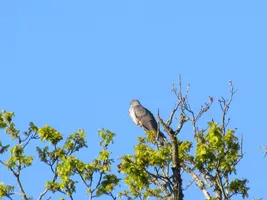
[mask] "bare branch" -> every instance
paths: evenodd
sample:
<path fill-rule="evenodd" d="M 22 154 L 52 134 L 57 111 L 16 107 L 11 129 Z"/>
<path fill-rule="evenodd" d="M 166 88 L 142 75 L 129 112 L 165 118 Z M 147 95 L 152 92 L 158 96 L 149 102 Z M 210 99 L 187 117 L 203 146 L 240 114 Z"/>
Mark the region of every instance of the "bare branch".
<path fill-rule="evenodd" d="M 109 196 L 114 200 L 118 199 L 115 197 L 117 196 L 114 196 L 111 192 L 107 195 Z"/>
<path fill-rule="evenodd" d="M 265 157 L 267 154 L 267 146 L 259 146 L 258 148 L 262 149 L 264 152 L 263 151 Z"/>
<path fill-rule="evenodd" d="M 28 200 L 28 198 L 25 191 L 24 190 L 24 189 L 20 180 L 20 175 L 19 173 L 16 177 L 15 175 L 18 184 L 19 186 L 19 188 L 22 194 L 21 195 L 24 200 Z"/>
<path fill-rule="evenodd" d="M 32 139 L 38 139 L 38 134 L 36 133 L 33 135 L 29 136 L 31 135 L 28 136 L 27 137 L 26 139 L 22 140 L 22 142 L 26 141 L 27 142 L 23 145 L 23 149 L 27 146 Z M 28 137 L 30 136 L 30 138 Z"/>
<path fill-rule="evenodd" d="M 47 188 L 39 195 L 38 200 L 41 200 L 44 196 L 50 189 L 51 188 Z M 53 172 L 54 173 L 54 177 L 53 178 L 52 183 L 56 183 L 55 182 L 58 176 L 58 174 Z M 52 197 L 48 198 L 49 199 Z"/>
<path fill-rule="evenodd" d="M 216 179 L 217 185 L 220 189 L 221 194 L 223 195 L 223 199 L 227 199 L 226 192 L 225 194 L 225 189 L 222 182 L 221 176 L 218 169 L 216 169 Z"/>
<path fill-rule="evenodd" d="M 189 181 L 189 182 L 183 190 L 187 190 L 194 182 L 194 180 L 193 180 Z"/>
<path fill-rule="evenodd" d="M 93 192 L 100 186 L 104 172 L 100 172 L 100 176 L 98 182 L 96 186 L 91 192 L 91 193 L 95 193 Z M 96 197 L 94 194 L 92 197 Z M 91 181 L 91 183 L 92 183 L 92 182 Z"/>
<path fill-rule="evenodd" d="M 167 127 L 167 123 L 166 125 L 161 117 L 160 118 L 159 111 L 157 117 L 157 118 L 160 123 L 163 127 L 163 130 L 164 128 L 165 132 L 167 132 L 167 133 L 170 137 L 171 138 L 174 134 L 175 136 L 175 132 L 172 130 L 173 129 L 168 126 Z"/>
<path fill-rule="evenodd" d="M 169 118 L 166 123 L 168 127 L 169 126 L 172 124 L 173 117 L 175 113 L 179 107 L 181 103 L 182 102 L 177 102 L 179 103 L 176 103 L 171 113 Z"/>
<path fill-rule="evenodd" d="M 164 194 L 164 195 L 169 196 L 170 196 L 170 193 L 166 189 L 158 180 L 153 174 L 149 173 L 147 174 L 149 174 L 149 178 L 156 184 L 154 185 L 157 185 Z"/>
<path fill-rule="evenodd" d="M 38 200 L 41 200 L 44 195 L 49 191 L 49 188 L 47 188 L 39 195 Z"/>
<path fill-rule="evenodd" d="M 199 120 L 202 116 L 203 114 L 207 112 L 210 108 L 211 104 L 212 106 L 213 101 L 213 97 L 209 97 L 209 102 L 205 103 L 205 106 L 201 106 L 201 108 L 198 114 L 195 119 L 195 121 Z"/>
<path fill-rule="evenodd" d="M 179 132 L 180 133 L 181 130 L 185 122 L 189 120 L 189 118 L 181 113 L 180 116 L 180 120 L 177 128 L 174 133 L 176 136 Z"/>
<path fill-rule="evenodd" d="M 230 119 L 228 119 L 227 123 L 226 120 L 226 116 L 228 111 L 230 107 L 230 105 L 232 102 L 234 94 L 237 92 L 237 89 L 234 89 L 233 85 L 231 80 L 229 80 L 230 90 L 230 98 L 228 99 L 223 98 L 225 97 L 221 97 L 218 101 L 220 105 L 222 112 L 222 124 L 223 132 L 225 135 L 226 128 L 228 124 Z"/>
<path fill-rule="evenodd" d="M 194 181 L 195 181 L 197 185 L 202 191 L 206 199 L 210 199 L 211 197 L 211 196 L 208 191 L 206 187 L 205 188 L 205 183 L 196 175 L 192 169 L 183 163 L 181 163 L 182 168 L 184 169 L 192 176 Z"/>

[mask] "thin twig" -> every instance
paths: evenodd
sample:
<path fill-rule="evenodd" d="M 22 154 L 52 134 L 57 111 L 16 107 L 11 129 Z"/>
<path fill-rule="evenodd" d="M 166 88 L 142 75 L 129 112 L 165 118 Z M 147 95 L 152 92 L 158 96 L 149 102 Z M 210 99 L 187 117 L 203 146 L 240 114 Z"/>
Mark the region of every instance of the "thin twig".
<path fill-rule="evenodd" d="M 205 186 L 205 185 L 201 179 L 196 175 L 192 169 L 183 163 L 181 163 L 183 169 L 185 169 L 192 177 L 194 181 L 196 181 L 197 186 L 201 189 L 206 199 L 210 199 L 211 197 L 211 196 L 208 191 L 206 187 Z"/>

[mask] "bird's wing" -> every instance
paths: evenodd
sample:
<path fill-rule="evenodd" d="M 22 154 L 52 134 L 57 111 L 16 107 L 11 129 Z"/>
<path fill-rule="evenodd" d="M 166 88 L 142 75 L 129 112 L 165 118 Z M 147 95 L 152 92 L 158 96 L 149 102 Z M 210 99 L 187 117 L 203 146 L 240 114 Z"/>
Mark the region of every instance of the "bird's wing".
<path fill-rule="evenodd" d="M 147 109 L 141 105 L 130 106 L 129 113 L 130 115 L 135 124 L 142 127 L 147 130 L 152 130 L 157 131 L 158 129 L 157 121 L 156 120 L 151 112 Z M 161 146 L 162 146 L 168 143 L 166 138 L 164 134 L 160 131 L 159 130 L 159 134 L 156 138 L 156 140 L 158 140 Z"/>
<path fill-rule="evenodd" d="M 138 105 L 134 106 L 134 113 L 136 117 L 144 128 L 148 130 L 157 130 L 157 123 L 152 113 L 148 110 L 142 106 L 141 105 Z"/>

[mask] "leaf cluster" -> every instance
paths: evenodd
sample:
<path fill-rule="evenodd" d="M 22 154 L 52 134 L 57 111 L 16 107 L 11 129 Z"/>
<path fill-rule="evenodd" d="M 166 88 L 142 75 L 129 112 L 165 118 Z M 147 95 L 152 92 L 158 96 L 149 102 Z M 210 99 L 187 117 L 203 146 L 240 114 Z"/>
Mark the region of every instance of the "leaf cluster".
<path fill-rule="evenodd" d="M 50 192 L 54 193 L 57 192 L 61 193 L 67 196 L 71 199 L 76 191 L 77 184 L 80 182 L 86 186 L 86 192 L 89 196 L 90 199 L 104 195 L 107 195 L 115 199 L 115 197 L 112 192 L 119 183 L 120 179 L 115 174 L 111 173 L 111 167 L 114 161 L 111 157 L 111 153 L 108 149 L 109 145 L 113 143 L 113 138 L 115 134 L 108 130 L 103 129 L 99 130 L 99 135 L 101 139 L 100 144 L 101 149 L 99 152 L 99 156 L 92 161 L 87 163 L 78 158 L 75 154 L 79 151 L 87 148 L 86 136 L 84 130 L 79 130 L 71 134 L 65 140 L 62 133 L 47 125 L 39 129 L 35 124 L 31 122 L 27 132 L 21 132 L 16 129 L 13 121 L 14 113 L 4 111 L 0 113 L 0 125 L 11 138 L 16 144 L 12 146 L 9 144 L 4 146 L 0 140 L 0 154 L 3 154 L 9 151 L 10 155 L 6 161 L 0 160 L 0 164 L 4 165 L 8 169 L 12 172 L 16 179 L 19 186 L 19 188 L 9 185 L 0 184 L 0 199 L 4 197 L 11 198 L 12 195 L 19 195 L 25 199 L 30 199 L 23 187 L 23 184 L 20 179 L 20 174 L 23 169 L 32 165 L 34 157 L 25 155 L 26 148 L 31 140 L 40 140 L 45 145 L 40 145 L 36 147 L 39 159 L 42 163 L 46 164 L 53 175 L 51 180 L 46 181 L 45 190 L 40 193 L 39 200 L 43 199 Z M 15 192 L 18 188 L 21 192 Z M 52 146 L 48 144 L 50 142 Z"/>

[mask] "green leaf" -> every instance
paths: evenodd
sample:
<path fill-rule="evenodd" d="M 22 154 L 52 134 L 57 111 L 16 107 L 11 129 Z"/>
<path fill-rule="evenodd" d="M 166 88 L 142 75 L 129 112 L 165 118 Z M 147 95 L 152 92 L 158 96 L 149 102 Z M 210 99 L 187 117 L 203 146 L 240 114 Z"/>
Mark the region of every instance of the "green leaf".
<path fill-rule="evenodd" d="M 0 199 L 2 199 L 2 198 L 13 194 L 14 190 L 14 186 L 9 185 L 5 186 L 4 182 L 0 182 Z"/>
<path fill-rule="evenodd" d="M 113 139 L 115 135 L 115 134 L 108 130 L 102 129 L 100 130 L 99 131 L 99 135 L 102 139 L 100 142 L 100 146 L 107 147 L 110 143 L 112 144 L 114 143 Z"/>
<path fill-rule="evenodd" d="M 55 145 L 60 141 L 64 138 L 63 137 L 62 134 L 57 131 L 53 128 L 47 125 L 43 126 L 45 127 L 39 129 L 38 132 L 39 135 L 42 141 L 49 141 L 53 144 Z"/>
<path fill-rule="evenodd" d="M 107 174 L 103 177 L 103 181 L 100 184 L 99 188 L 98 188 L 96 193 L 98 197 L 99 196 L 100 196 L 104 194 L 107 194 L 113 191 L 114 189 L 118 184 L 120 180 L 121 179 L 118 179 L 116 175 L 112 174 Z"/>
<path fill-rule="evenodd" d="M 248 192 L 249 188 L 247 186 L 248 181 L 247 179 L 239 180 L 241 179 L 236 179 L 232 181 L 231 182 L 229 187 L 230 191 L 234 194 L 238 194 L 241 193 L 243 198 L 248 197 Z"/>

